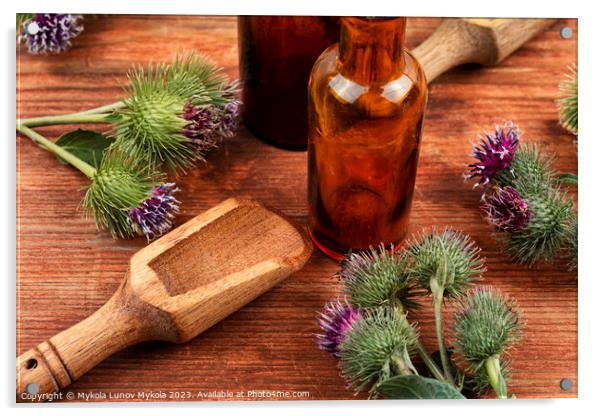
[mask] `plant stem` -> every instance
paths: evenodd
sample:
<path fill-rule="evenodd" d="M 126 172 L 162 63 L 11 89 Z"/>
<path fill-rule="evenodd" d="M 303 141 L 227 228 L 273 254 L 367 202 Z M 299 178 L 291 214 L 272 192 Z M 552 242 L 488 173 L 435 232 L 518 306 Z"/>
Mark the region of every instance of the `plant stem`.
<path fill-rule="evenodd" d="M 492 387 L 496 393 L 497 397 L 501 399 L 507 399 L 506 383 L 501 371 L 499 357 L 497 355 L 488 358 L 485 362 L 485 368 L 488 376 L 489 382 Z"/>
<path fill-rule="evenodd" d="M 578 176 L 572 173 L 565 173 L 560 175 L 559 174 L 558 181 L 561 183 L 578 186 Z"/>
<path fill-rule="evenodd" d="M 76 156 L 29 128 L 20 124 L 18 120 L 17 121 L 16 130 L 29 138 L 37 144 L 59 157 L 63 159 L 79 170 L 89 178 L 91 178 L 96 173 L 96 169 Z"/>
<path fill-rule="evenodd" d="M 433 376 L 437 379 L 442 382 L 448 382 L 444 376 L 439 368 L 432 359 L 428 353 L 425 349 L 420 340 L 417 340 L 416 348 L 420 357 L 427 367 Z"/>
<path fill-rule="evenodd" d="M 75 114 L 95 114 L 110 113 L 114 111 L 115 110 L 121 109 L 126 107 L 126 105 L 123 101 L 119 101 L 108 105 L 98 107 L 83 111 Z"/>
<path fill-rule="evenodd" d="M 402 357 L 396 356 L 395 356 L 391 358 L 393 366 L 393 369 L 397 374 L 402 375 L 409 375 L 413 374 L 413 373 L 410 368 L 407 364 Z"/>
<path fill-rule="evenodd" d="M 444 333 L 443 328 L 442 315 L 443 291 L 440 287 L 436 278 L 437 277 L 431 277 L 430 282 L 431 291 L 433 298 L 433 302 L 437 337 L 440 356 L 445 378 L 448 382 L 452 384 L 454 383 L 451 371 L 451 367 L 449 362 L 447 350 L 444 339 Z"/>
<path fill-rule="evenodd" d="M 94 123 L 108 123 L 107 117 L 111 114 L 76 113 L 72 114 L 51 116 L 37 117 L 17 120 L 17 123 L 24 127 L 31 127 L 46 126 L 62 124 L 71 124 Z"/>
<path fill-rule="evenodd" d="M 426 350 L 417 335 L 416 337 L 416 348 L 420 357 L 431 373 L 435 378 L 442 382 L 447 382 L 447 381 L 436 364 L 432 359 Z M 405 324 L 413 330 L 405 315 L 403 306 L 399 300 L 394 301 L 394 307 L 397 312 L 404 317 Z"/>

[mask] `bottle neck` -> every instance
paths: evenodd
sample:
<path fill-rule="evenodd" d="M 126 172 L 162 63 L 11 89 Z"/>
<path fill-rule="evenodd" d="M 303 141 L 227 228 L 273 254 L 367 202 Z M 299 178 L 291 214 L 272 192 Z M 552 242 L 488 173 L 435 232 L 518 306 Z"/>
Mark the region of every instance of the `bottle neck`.
<path fill-rule="evenodd" d="M 345 77 L 363 85 L 385 83 L 398 78 L 404 73 L 404 55 L 403 48 L 405 33 L 406 17 L 392 18 L 376 18 L 342 17 L 341 22 L 341 30 L 338 61 L 339 72 Z"/>

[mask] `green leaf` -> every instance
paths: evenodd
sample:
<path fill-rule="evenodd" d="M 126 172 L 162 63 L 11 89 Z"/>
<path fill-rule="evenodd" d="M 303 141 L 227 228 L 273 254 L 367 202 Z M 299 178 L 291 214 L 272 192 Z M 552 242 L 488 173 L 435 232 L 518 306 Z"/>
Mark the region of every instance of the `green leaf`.
<path fill-rule="evenodd" d="M 391 378 L 379 384 L 376 391 L 388 399 L 466 399 L 460 392 L 450 385 L 437 380 L 416 375 L 399 375 Z"/>
<path fill-rule="evenodd" d="M 97 169 L 103 157 L 103 153 L 111 143 L 111 140 L 104 135 L 90 130 L 77 129 L 61 136 L 55 143 Z M 56 158 L 62 163 L 66 164 L 68 163 L 59 157 Z"/>

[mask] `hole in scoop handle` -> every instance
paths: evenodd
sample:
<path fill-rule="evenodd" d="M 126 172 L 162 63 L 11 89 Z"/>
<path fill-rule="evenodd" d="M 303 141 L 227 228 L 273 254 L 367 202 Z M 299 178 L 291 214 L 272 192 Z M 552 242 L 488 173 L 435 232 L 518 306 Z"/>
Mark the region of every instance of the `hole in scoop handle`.
<path fill-rule="evenodd" d="M 61 359 L 57 354 L 55 349 L 50 342 L 46 341 L 40 344 L 35 348 L 29 350 L 17 358 L 16 367 L 17 374 L 16 397 L 17 402 L 48 400 L 52 398 L 52 394 L 57 392 L 71 383 L 71 378 Z M 45 400 L 40 397 L 44 395 L 49 395 Z"/>
<path fill-rule="evenodd" d="M 159 339 L 175 341 L 175 337 L 165 330 L 165 326 L 158 323 L 162 319 L 149 309 L 149 305 L 128 294 L 125 280 L 112 298 L 91 316 L 29 350 L 17 358 L 16 373 L 16 398 L 17 402 L 56 400 L 52 395 L 76 380 L 106 358 L 114 353 L 139 342 Z"/>

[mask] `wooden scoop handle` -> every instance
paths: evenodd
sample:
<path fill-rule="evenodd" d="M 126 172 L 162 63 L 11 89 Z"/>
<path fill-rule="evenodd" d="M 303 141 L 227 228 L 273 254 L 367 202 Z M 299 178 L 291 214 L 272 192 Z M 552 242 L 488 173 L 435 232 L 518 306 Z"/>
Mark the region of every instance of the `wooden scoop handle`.
<path fill-rule="evenodd" d="M 469 63 L 478 63 L 484 65 L 495 65 L 504 59 L 535 35 L 555 21 L 554 19 L 466 19 L 450 18 L 444 20 L 431 36 L 411 52 L 421 64 L 428 82 L 433 80 L 446 71 L 458 65 Z"/>
<path fill-rule="evenodd" d="M 40 401 L 52 399 L 44 395 L 56 392 L 70 384 L 110 355 L 122 349 L 142 341 L 161 339 L 175 341 L 176 336 L 169 329 L 169 323 L 165 322 L 166 316 L 151 306 L 130 295 L 127 287 L 128 278 L 124 282 L 110 299 L 92 315 L 19 356 L 16 361 L 17 381 L 16 389 L 17 401 Z"/>
<path fill-rule="evenodd" d="M 123 283 L 109 301 L 90 317 L 33 348 L 17 358 L 17 381 L 16 392 L 18 401 L 32 401 L 53 400 L 47 393 L 54 393 L 70 384 L 110 355 L 124 348 L 143 341 L 162 340 L 178 343 L 186 342 L 248 303 L 303 266 L 309 258 L 313 247 L 307 235 L 292 221 L 255 201 L 229 199 L 197 216 L 134 254 L 130 260 L 130 268 Z"/>

